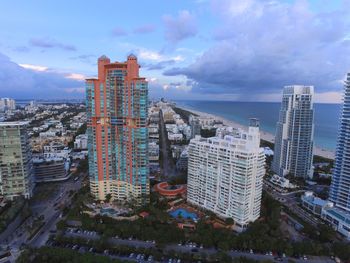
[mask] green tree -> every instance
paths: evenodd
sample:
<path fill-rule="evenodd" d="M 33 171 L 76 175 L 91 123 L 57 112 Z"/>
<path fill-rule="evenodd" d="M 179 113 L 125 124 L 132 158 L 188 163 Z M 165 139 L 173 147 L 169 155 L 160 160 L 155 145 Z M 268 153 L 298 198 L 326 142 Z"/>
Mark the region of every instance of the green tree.
<path fill-rule="evenodd" d="M 226 218 L 225 221 L 226 224 L 229 225 L 233 225 L 234 223 L 234 222 L 233 218 Z"/>
<path fill-rule="evenodd" d="M 111 199 L 112 196 L 109 192 L 105 197 L 105 202 L 109 203 Z"/>

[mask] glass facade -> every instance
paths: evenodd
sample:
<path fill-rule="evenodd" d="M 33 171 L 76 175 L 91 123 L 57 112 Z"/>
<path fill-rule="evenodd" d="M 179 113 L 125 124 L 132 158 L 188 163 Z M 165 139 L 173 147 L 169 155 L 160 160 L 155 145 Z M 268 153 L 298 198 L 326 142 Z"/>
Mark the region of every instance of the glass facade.
<path fill-rule="evenodd" d="M 31 151 L 26 128 L 28 123 L 22 122 L 5 122 L 0 124 L 0 191 L 1 195 L 8 199 L 12 199 L 17 196 L 23 196 L 29 199 L 32 195 L 33 182 L 32 181 L 32 170 Z"/>
<path fill-rule="evenodd" d="M 312 178 L 313 174 L 312 162 L 313 158 L 313 145 L 314 123 L 314 119 L 313 98 L 314 90 L 312 86 L 286 86 L 283 91 L 283 95 L 279 118 L 276 129 L 274 156 L 272 167 L 274 172 L 281 176 L 284 176 L 289 174 L 295 177 Z"/>
<path fill-rule="evenodd" d="M 336 152 L 335 164 L 334 169 L 330 191 L 330 200 L 334 202 L 337 206 L 350 212 L 350 73 L 347 74 L 347 79 L 345 82 L 345 88 L 344 101 L 341 115 L 341 119 Z"/>

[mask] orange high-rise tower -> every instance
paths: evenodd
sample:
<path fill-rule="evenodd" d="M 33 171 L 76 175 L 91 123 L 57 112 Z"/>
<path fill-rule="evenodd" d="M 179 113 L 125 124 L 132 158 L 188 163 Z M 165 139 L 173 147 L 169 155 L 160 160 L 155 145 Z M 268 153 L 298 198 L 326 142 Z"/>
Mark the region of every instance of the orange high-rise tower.
<path fill-rule="evenodd" d="M 115 62 L 111 63 L 109 58 L 102 56 L 98 59 L 98 79 L 86 79 L 86 97 L 88 128 L 89 172 L 91 194 L 97 199 L 104 200 L 109 193 L 114 200 L 131 201 L 129 200 L 147 201 L 149 193 L 148 141 L 147 115 L 148 111 L 148 84 L 145 78 L 139 77 L 139 67 L 136 56 L 129 55 L 126 62 Z"/>

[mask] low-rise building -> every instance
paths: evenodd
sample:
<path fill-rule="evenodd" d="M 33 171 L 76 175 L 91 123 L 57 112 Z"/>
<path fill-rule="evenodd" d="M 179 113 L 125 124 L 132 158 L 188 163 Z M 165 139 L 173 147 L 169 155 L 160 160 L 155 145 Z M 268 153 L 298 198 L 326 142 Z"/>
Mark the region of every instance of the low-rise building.
<path fill-rule="evenodd" d="M 36 182 L 45 182 L 60 181 L 68 179 L 68 177 L 70 165 L 69 159 L 59 158 L 37 158 L 33 159 L 33 167 L 35 179 Z"/>
<path fill-rule="evenodd" d="M 173 109 L 169 107 L 164 110 L 162 110 L 163 115 L 163 119 L 165 123 L 174 123 L 174 117 L 173 117 L 175 113 Z"/>
<path fill-rule="evenodd" d="M 316 197 L 312 191 L 308 191 L 301 197 L 302 205 L 303 207 L 310 212 L 321 217 L 324 220 L 336 231 L 343 235 L 350 241 L 350 213 L 346 211 L 335 206 L 333 202 Z"/>
<path fill-rule="evenodd" d="M 74 143 L 74 149 L 81 150 L 87 149 L 88 143 L 88 138 L 87 134 L 81 134 L 77 136 L 76 137 Z"/>
<path fill-rule="evenodd" d="M 67 147 L 63 147 L 65 148 L 61 149 L 46 151 L 44 149 L 43 157 L 47 159 L 52 158 L 61 158 L 68 159 L 71 152 L 71 151 L 72 150 Z"/>
<path fill-rule="evenodd" d="M 334 230 L 335 230 L 346 237 L 346 239 L 350 240 L 350 212 L 348 212 L 342 209 L 340 209 L 336 207 L 330 207 L 332 208 L 328 208 L 322 209 L 322 212 L 321 217 L 332 226 Z"/>
<path fill-rule="evenodd" d="M 264 152 L 266 156 L 273 156 L 274 154 L 273 150 L 272 149 L 268 147 L 264 147 Z"/>
<path fill-rule="evenodd" d="M 71 156 L 73 160 L 81 160 L 85 159 L 88 155 L 88 151 L 86 150 L 82 150 L 84 151 L 75 152 L 71 152 L 70 155 Z"/>
<path fill-rule="evenodd" d="M 189 117 L 189 123 L 191 131 L 191 138 L 193 138 L 197 135 L 200 135 L 201 133 L 201 125 L 199 119 L 198 120 L 197 116 L 191 115 Z"/>
<path fill-rule="evenodd" d="M 149 143 L 149 148 L 148 146 L 149 152 L 149 162 L 153 162 L 158 163 L 159 161 L 159 145 L 157 145 L 157 144 L 153 142 L 154 143 Z"/>
<path fill-rule="evenodd" d="M 176 163 L 176 169 L 181 170 L 183 171 L 188 169 L 188 147 L 187 145 L 181 153 Z"/>
<path fill-rule="evenodd" d="M 48 143 L 43 146 L 44 153 L 45 152 L 56 152 L 64 149 L 65 147 L 65 146 L 62 142 L 58 141 L 49 141 Z"/>
<path fill-rule="evenodd" d="M 53 130 L 49 130 L 45 132 L 40 132 L 39 135 L 40 139 L 44 139 L 52 137 L 56 137 L 56 131 Z"/>
<path fill-rule="evenodd" d="M 181 142 L 183 139 L 183 134 L 181 133 L 172 133 L 168 132 L 168 138 L 170 142 Z"/>
<path fill-rule="evenodd" d="M 313 192 L 309 191 L 306 191 L 302 197 L 301 196 L 302 205 L 305 209 L 316 215 L 321 216 L 323 208 L 324 209 L 333 207 L 333 203 L 327 200 L 324 200 L 315 196 L 314 196 Z"/>
<path fill-rule="evenodd" d="M 296 188 L 297 186 L 291 183 L 290 182 L 287 178 L 278 176 L 279 175 L 275 174 L 270 178 L 270 182 L 282 188 Z"/>

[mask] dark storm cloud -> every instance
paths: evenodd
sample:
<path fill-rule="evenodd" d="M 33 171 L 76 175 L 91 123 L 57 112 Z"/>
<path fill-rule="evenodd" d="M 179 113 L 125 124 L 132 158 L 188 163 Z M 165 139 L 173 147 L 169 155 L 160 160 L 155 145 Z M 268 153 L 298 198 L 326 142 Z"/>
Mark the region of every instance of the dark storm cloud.
<path fill-rule="evenodd" d="M 69 79 L 66 75 L 57 73 L 50 71 L 36 71 L 24 68 L 13 62 L 6 56 L 0 53 L 0 72 L 1 96 L 17 98 L 55 98 L 59 97 L 63 98 L 76 97 L 82 97 L 82 94 L 75 92 L 84 88 L 84 81 L 78 81 L 73 79 Z"/>
<path fill-rule="evenodd" d="M 283 85 L 296 84 L 315 85 L 316 91 L 321 92 L 338 90 L 342 88 L 340 81 L 350 69 L 349 19 L 347 10 L 324 13 L 316 13 L 312 12 L 305 1 L 296 1 L 292 4 L 281 3 L 277 1 L 242 1 L 234 0 L 232 1 L 214 1 L 212 5 L 215 14 L 221 17 L 222 21 L 220 28 L 214 31 L 213 36 L 215 44 L 201 55 L 194 63 L 186 67 L 168 69 L 163 74 L 169 76 L 184 75 L 195 82 L 192 90 L 201 93 L 216 93 L 239 94 L 246 96 L 257 93 L 279 93 Z"/>

